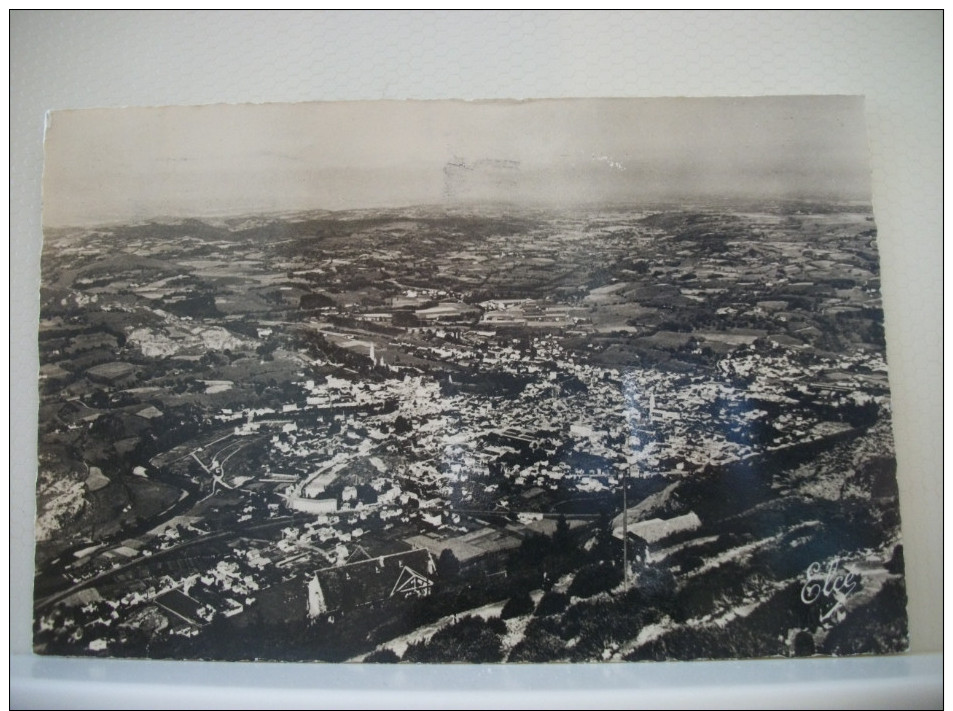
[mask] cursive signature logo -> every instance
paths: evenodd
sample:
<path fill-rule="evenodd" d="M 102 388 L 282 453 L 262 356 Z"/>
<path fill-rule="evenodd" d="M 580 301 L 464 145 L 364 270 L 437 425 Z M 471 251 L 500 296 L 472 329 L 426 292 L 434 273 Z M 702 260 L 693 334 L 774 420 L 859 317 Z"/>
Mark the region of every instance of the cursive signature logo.
<path fill-rule="evenodd" d="M 806 571 L 806 580 L 801 592 L 801 600 L 808 605 L 819 603 L 821 607 L 831 606 L 820 617 L 820 621 L 824 622 L 833 617 L 844 608 L 848 596 L 856 590 L 859 582 L 859 575 L 842 569 L 838 567 L 839 558 L 835 557 L 827 564 L 826 569 L 820 562 L 814 562 L 809 565 Z"/>

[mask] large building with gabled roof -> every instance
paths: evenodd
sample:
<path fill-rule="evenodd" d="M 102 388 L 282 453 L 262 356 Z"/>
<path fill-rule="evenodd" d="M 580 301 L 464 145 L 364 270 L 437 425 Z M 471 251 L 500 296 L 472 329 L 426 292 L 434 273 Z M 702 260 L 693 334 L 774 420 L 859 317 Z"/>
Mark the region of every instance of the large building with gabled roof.
<path fill-rule="evenodd" d="M 326 613 L 370 604 L 391 598 L 425 597 L 432 592 L 435 563 L 429 551 L 419 548 L 372 557 L 362 546 L 357 546 L 342 564 L 318 569 L 308 581 L 308 616 L 314 618 Z"/>

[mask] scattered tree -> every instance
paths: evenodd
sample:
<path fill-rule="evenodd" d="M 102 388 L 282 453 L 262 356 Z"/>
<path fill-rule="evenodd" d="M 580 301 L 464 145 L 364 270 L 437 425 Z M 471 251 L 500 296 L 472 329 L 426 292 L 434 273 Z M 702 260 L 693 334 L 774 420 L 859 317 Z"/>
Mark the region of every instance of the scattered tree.
<path fill-rule="evenodd" d="M 445 582 L 453 580 L 458 577 L 460 570 L 460 563 L 452 550 L 445 548 L 441 553 L 436 564 L 436 575 L 439 580 Z"/>
<path fill-rule="evenodd" d="M 385 648 L 383 649 L 376 650 L 364 658 L 364 662 L 375 663 L 398 663 L 401 659 L 393 650 Z"/>
<path fill-rule="evenodd" d="M 531 613 L 534 608 L 534 604 L 529 593 L 524 591 L 511 597 L 504 606 L 501 612 L 501 619 L 509 619 Z"/>

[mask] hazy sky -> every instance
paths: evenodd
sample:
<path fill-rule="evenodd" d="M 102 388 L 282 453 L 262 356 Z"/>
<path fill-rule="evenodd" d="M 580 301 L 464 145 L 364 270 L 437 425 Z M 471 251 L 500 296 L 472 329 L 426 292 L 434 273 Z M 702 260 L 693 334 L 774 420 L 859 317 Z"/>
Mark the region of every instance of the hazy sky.
<path fill-rule="evenodd" d="M 863 103 L 859 97 L 772 97 L 737 99 L 625 99 L 510 102 L 355 102 L 86 110 L 53 112 L 47 131 L 44 182 L 44 220 L 47 225 L 79 225 L 167 216 L 203 216 L 303 209 L 337 209 L 496 200 L 567 204 L 601 201 L 624 202 L 709 195 L 768 197 L 837 195 L 868 199 L 870 191 Z"/>

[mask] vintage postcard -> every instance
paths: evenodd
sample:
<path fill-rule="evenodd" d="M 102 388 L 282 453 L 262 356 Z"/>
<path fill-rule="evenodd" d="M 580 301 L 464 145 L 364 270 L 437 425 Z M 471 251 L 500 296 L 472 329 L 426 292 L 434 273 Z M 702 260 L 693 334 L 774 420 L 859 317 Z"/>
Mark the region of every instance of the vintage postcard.
<path fill-rule="evenodd" d="M 44 174 L 34 644 L 40 654 L 182 659 L 389 662 L 581 662 L 712 659 L 895 653 L 907 649 L 906 597 L 878 264 L 862 99 L 853 96 L 464 102 L 358 102 L 64 111 L 49 116 Z"/>

